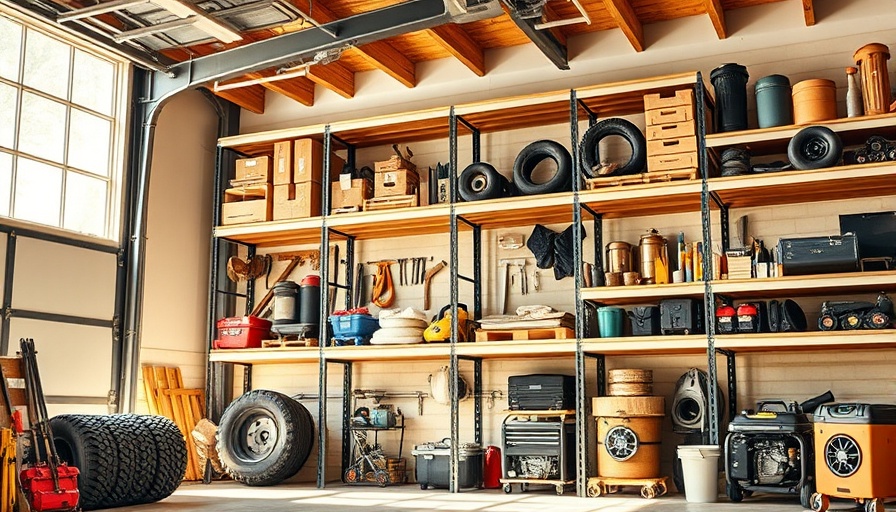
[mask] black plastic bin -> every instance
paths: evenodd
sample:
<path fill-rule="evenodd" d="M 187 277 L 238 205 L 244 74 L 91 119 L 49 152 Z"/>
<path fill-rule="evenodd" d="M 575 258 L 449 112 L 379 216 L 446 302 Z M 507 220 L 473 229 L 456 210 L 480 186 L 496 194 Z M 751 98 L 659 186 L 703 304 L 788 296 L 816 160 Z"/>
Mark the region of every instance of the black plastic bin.
<path fill-rule="evenodd" d="M 443 441 L 416 445 L 411 454 L 415 456 L 416 466 L 415 475 L 421 489 L 434 488 L 450 488 L 450 439 L 444 439 Z M 459 451 L 458 482 L 459 488 L 483 488 L 483 450 L 478 443 L 467 443 L 460 446 Z"/>

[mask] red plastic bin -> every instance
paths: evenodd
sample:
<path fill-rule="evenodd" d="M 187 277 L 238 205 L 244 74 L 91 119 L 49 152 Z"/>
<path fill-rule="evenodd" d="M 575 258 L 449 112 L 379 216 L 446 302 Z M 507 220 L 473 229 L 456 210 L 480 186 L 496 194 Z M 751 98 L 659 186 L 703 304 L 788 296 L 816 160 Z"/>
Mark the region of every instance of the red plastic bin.
<path fill-rule="evenodd" d="M 217 325 L 217 337 L 214 341 L 214 349 L 260 348 L 262 340 L 267 338 L 272 325 L 271 321 L 252 316 L 245 316 L 241 317 L 229 317 L 218 320 Z"/>

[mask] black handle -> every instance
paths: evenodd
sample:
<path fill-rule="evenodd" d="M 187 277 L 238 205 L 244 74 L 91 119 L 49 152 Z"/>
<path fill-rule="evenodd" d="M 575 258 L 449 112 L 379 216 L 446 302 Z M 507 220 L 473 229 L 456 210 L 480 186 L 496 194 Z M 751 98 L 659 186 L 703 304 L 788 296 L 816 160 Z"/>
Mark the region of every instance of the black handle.
<path fill-rule="evenodd" d="M 805 401 L 800 404 L 800 408 L 803 412 L 807 413 L 811 412 L 815 410 L 821 405 L 825 403 L 832 402 L 835 400 L 834 396 L 830 390 L 818 396 Z"/>

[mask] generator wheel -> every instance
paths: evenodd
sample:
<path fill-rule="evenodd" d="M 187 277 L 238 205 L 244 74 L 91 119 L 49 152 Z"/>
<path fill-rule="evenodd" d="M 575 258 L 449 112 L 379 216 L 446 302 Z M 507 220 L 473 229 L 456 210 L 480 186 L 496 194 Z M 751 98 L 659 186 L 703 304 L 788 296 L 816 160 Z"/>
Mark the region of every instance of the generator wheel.
<path fill-rule="evenodd" d="M 815 512 L 823 512 L 827 511 L 830 505 L 830 501 L 828 496 L 820 493 L 815 492 L 811 497 L 811 509 Z"/>
<path fill-rule="evenodd" d="M 658 494 L 658 490 L 656 485 L 644 485 L 641 489 L 640 493 L 643 498 L 647 499 L 651 499 L 655 498 Z"/>
<path fill-rule="evenodd" d="M 815 492 L 815 487 L 814 482 L 808 482 L 800 488 L 800 503 L 804 509 L 811 509 L 811 499 Z"/>
<path fill-rule="evenodd" d="M 502 489 L 505 494 L 511 494 L 512 492 L 512 485 L 508 483 L 504 483 L 506 484 L 503 484 Z"/>
<path fill-rule="evenodd" d="M 559 484 L 555 486 L 555 491 L 558 496 L 562 496 L 564 493 L 564 486 L 563 484 Z"/>
<path fill-rule="evenodd" d="M 884 512 L 885 508 L 883 499 L 879 498 L 875 498 L 866 500 L 864 506 L 865 512 Z"/>
<path fill-rule="evenodd" d="M 661 481 L 657 484 L 659 491 L 659 495 L 661 496 L 666 494 L 668 490 L 666 484 L 666 483 Z"/>
<path fill-rule="evenodd" d="M 597 483 L 589 483 L 586 488 L 586 495 L 589 497 L 600 497 L 603 493 L 601 488 L 601 484 Z"/>
<path fill-rule="evenodd" d="M 735 482 L 728 482 L 726 485 L 727 494 L 730 500 L 737 503 L 743 501 L 744 497 L 744 493 L 743 490 L 739 484 Z"/>
<path fill-rule="evenodd" d="M 217 436 L 217 448 L 221 461 L 227 472 L 234 480 L 252 486 L 262 486 L 273 485 L 296 474 L 305 461 L 302 456 L 313 442 L 313 432 L 301 427 L 307 426 L 307 419 L 301 409 L 301 405 L 284 394 L 267 390 L 255 390 L 241 396 L 229 405 L 222 415 Z"/>

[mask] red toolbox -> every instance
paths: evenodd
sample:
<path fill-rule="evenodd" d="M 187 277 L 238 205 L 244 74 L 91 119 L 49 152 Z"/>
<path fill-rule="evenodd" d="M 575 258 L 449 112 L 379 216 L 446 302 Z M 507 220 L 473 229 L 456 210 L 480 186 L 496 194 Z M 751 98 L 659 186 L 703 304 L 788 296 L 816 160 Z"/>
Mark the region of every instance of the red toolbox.
<path fill-rule="evenodd" d="M 262 340 L 267 338 L 272 325 L 271 321 L 252 316 L 245 316 L 241 317 L 229 317 L 218 320 L 217 325 L 217 337 L 214 342 L 214 349 L 255 348 L 260 348 Z"/>
<path fill-rule="evenodd" d="M 21 472 L 20 477 L 23 490 L 30 499 L 30 506 L 33 511 L 47 511 L 78 510 L 79 493 L 77 482 L 79 471 L 76 467 L 61 464 L 56 467 L 58 473 L 59 491 L 56 490 L 51 468 L 46 464 L 39 464 L 25 469 Z"/>

